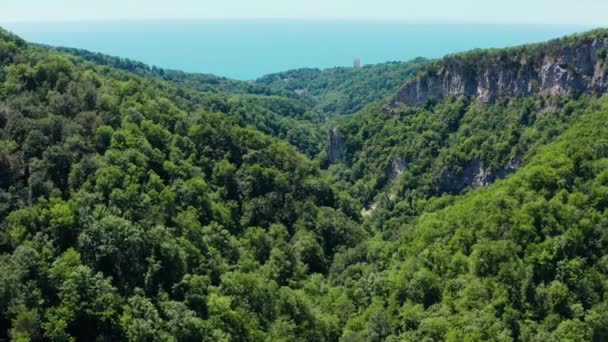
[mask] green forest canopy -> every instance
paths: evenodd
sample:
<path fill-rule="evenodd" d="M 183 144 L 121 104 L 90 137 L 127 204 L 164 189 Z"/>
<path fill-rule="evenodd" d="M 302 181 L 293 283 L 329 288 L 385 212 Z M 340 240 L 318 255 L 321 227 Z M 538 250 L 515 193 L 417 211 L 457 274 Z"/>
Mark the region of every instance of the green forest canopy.
<path fill-rule="evenodd" d="M 387 115 L 382 98 L 398 87 L 399 73 L 422 64 L 371 67 L 378 75 L 369 83 L 358 78 L 365 68 L 348 72 L 326 71 L 306 78 L 311 94 L 297 97 L 272 80 L 249 87 L 232 80 L 213 81 L 200 75 L 180 74 L 178 82 L 145 65 L 133 69 L 108 58 L 30 44 L 5 31 L 0 31 L 0 340 L 263 341 L 351 341 L 604 340 L 608 338 L 608 303 L 605 295 L 608 282 L 608 99 L 582 94 L 567 96 L 538 95 L 484 106 L 465 98 L 453 98 L 419 107 L 402 107 Z M 330 166 L 324 158 L 328 113 L 359 112 L 338 122 L 345 150 L 343 161 Z M 474 164 L 497 176 L 481 188 L 460 180 Z M 371 98 L 345 96 L 344 83 L 352 82 Z M 406 165 L 399 178 L 389 172 L 395 159 Z M 361 215 L 361 209 L 374 203 L 378 206 L 370 217 Z M 322 94 L 341 94 L 338 102 Z M 318 85 L 333 80 L 336 88 Z M 375 83 L 385 77 L 391 86 Z"/>

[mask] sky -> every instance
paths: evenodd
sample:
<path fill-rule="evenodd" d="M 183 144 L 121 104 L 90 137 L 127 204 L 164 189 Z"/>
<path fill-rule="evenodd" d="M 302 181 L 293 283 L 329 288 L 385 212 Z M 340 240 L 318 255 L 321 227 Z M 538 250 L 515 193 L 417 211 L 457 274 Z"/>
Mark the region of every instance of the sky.
<path fill-rule="evenodd" d="M 171 19 L 210 19 L 271 18 L 324 19 L 387 19 L 410 20 L 440 20 L 486 22 L 522 22 L 546 24 L 577 24 L 603 26 L 608 26 L 608 0 L 212 0 L 29 0 L 0 0 L 0 22 L 31 21 L 65 21 Z"/>

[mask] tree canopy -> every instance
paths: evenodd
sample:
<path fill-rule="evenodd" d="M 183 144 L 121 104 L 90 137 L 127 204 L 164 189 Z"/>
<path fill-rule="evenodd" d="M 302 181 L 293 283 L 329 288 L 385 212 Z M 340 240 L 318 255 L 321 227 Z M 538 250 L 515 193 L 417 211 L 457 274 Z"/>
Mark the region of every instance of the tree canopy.
<path fill-rule="evenodd" d="M 580 94 L 503 99 L 489 106 L 460 96 L 386 111 L 386 97 L 427 62 L 423 60 L 350 69 L 300 70 L 265 77 L 252 84 L 202 75 L 163 70 L 132 61 L 77 50 L 34 45 L 0 29 L 0 341 L 449 341 L 510 340 L 603 341 L 608 339 L 608 215 L 608 97 Z M 330 130 L 342 146 L 341 158 L 329 161 Z M 568 38 L 546 46 L 555 49 Z"/>

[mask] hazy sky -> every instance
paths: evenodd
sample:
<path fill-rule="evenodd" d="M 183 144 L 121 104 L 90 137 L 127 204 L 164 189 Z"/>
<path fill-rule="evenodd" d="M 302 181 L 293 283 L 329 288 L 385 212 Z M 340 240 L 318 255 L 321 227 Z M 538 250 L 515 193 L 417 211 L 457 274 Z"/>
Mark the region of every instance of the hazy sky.
<path fill-rule="evenodd" d="M 608 0 L 296 0 L 118 0 L 0 0 L 0 22 L 19 21 L 109 20 L 117 19 L 234 18 L 332 18 L 407 19 L 425 20 L 429 19 L 477 21 L 491 21 L 581 24 L 590 25 L 608 25 Z"/>

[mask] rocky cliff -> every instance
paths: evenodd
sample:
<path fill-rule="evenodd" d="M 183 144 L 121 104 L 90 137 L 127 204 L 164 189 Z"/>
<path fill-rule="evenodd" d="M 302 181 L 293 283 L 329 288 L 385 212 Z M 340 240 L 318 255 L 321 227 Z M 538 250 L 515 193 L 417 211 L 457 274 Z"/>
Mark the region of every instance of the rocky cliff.
<path fill-rule="evenodd" d="M 340 161 L 343 157 L 343 140 L 342 136 L 337 127 L 331 129 L 329 136 L 329 140 L 327 153 L 329 162 L 334 163 Z"/>
<path fill-rule="evenodd" d="M 466 96 L 474 98 L 483 103 L 493 103 L 497 98 L 527 96 L 541 92 L 564 95 L 573 92 L 584 92 L 603 93 L 608 92 L 608 80 L 606 51 L 608 47 L 608 30 L 599 30 L 579 36 L 563 38 L 546 43 L 499 50 L 481 50 L 449 56 L 427 68 L 405 84 L 391 99 L 389 108 L 393 108 L 401 104 L 416 105 L 424 104 L 428 99 L 440 99 L 451 96 Z"/>

